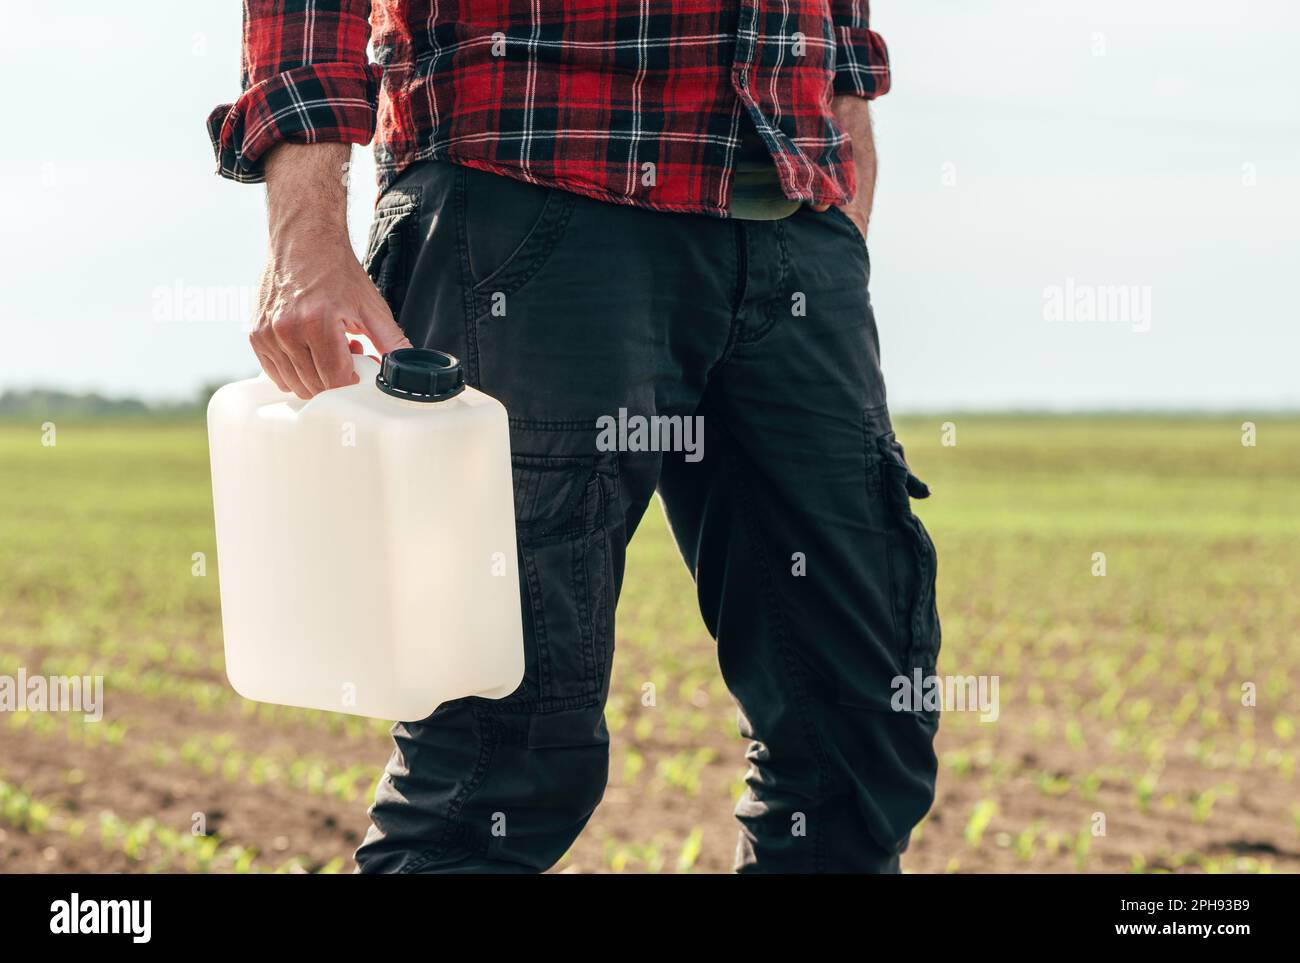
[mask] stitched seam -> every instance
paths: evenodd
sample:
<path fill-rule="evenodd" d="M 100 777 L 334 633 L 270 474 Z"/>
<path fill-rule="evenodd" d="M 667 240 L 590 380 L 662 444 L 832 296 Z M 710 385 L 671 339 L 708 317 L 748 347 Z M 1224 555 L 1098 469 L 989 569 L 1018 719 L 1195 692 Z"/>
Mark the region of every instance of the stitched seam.
<path fill-rule="evenodd" d="M 534 642 L 537 653 L 537 692 L 539 700 L 545 699 L 549 692 L 549 646 L 546 628 L 545 610 L 542 604 L 540 578 L 535 559 L 531 552 L 526 549 L 522 552 L 529 588 L 529 602 L 533 617 L 533 630 Z"/>
<path fill-rule="evenodd" d="M 466 348 L 467 381 L 476 386 L 481 384 L 481 374 L 476 321 L 477 315 L 475 295 L 469 268 L 468 246 L 465 204 L 465 184 L 466 176 L 464 168 L 458 168 L 452 186 L 454 218 L 456 226 L 461 295 L 464 317 L 464 332 Z"/>
<path fill-rule="evenodd" d="M 415 262 L 413 254 L 417 245 L 413 243 L 421 209 L 422 191 L 417 185 L 391 196 L 401 199 L 377 210 L 371 230 L 372 234 L 362 266 L 385 301 L 398 324 Z"/>
<path fill-rule="evenodd" d="M 499 290 L 501 286 L 498 282 L 503 278 L 508 279 L 522 260 L 531 259 L 536 249 L 536 242 L 545 241 L 550 227 L 557 214 L 558 206 L 564 203 L 565 199 L 563 192 L 552 190 L 547 192 L 543 200 L 541 209 L 515 246 L 501 263 L 487 270 L 486 275 L 480 278 L 471 271 L 476 289 L 485 289 L 490 286 L 493 290 Z"/>
<path fill-rule="evenodd" d="M 542 218 L 546 223 L 540 223 L 521 243 L 528 247 L 530 238 L 537 236 L 537 247 L 532 251 L 515 258 L 500 270 L 481 282 L 474 284 L 474 293 L 501 294 L 507 296 L 516 292 L 537 273 L 553 253 L 563 235 L 574 208 L 573 198 L 560 192 L 550 196 L 557 200 L 558 206 L 553 214 L 549 211 L 543 213 Z"/>
<path fill-rule="evenodd" d="M 572 542 L 572 565 L 571 578 L 575 593 L 574 606 L 578 624 L 579 642 L 582 648 L 582 661 L 585 678 L 584 687 L 589 687 L 594 691 L 598 685 L 595 666 L 595 627 L 592 622 L 591 587 L 586 564 L 587 547 L 592 535 L 584 531 L 580 537 Z M 584 503 L 584 528 L 586 507 Z"/>
<path fill-rule="evenodd" d="M 774 286 L 779 293 L 761 303 L 761 307 L 766 321 L 759 329 L 749 332 L 747 336 L 736 339 L 738 343 L 748 346 L 758 343 L 771 331 L 778 322 L 780 315 L 777 305 L 782 305 L 789 311 L 792 292 L 786 289 L 786 285 L 791 261 L 788 248 L 784 223 L 779 221 L 774 225 L 779 253 L 779 273 Z"/>
<path fill-rule="evenodd" d="M 613 557 L 606 535 L 601 542 L 603 561 L 602 573 L 604 586 L 602 601 L 605 609 L 604 616 L 609 626 L 610 635 L 609 644 L 597 646 L 599 672 L 597 679 L 597 700 L 606 688 L 606 680 L 612 670 L 612 664 L 615 630 L 612 624 L 617 605 L 615 597 L 615 581 Z M 612 477 L 612 492 L 609 504 L 618 515 L 621 502 L 621 465 L 616 453 L 613 460 L 615 468 Z M 602 505 L 602 532 L 607 532 L 609 523 L 608 514 Z M 627 543 L 625 527 L 620 532 L 625 547 Z"/>
<path fill-rule="evenodd" d="M 559 188 L 566 192 L 608 203 L 665 212 L 707 216 L 716 219 L 727 219 L 728 213 L 725 207 L 705 201 L 700 208 L 691 205 L 662 203 L 640 197 L 617 194 L 599 189 L 588 184 L 564 178 L 534 176 L 530 182 L 545 187 Z M 417 152 L 402 169 L 402 173 L 415 163 L 431 161 L 448 163 L 461 167 L 484 171 L 520 181 L 518 169 L 473 158 L 462 157 L 444 144 L 436 144 Z M 396 180 L 387 173 L 393 166 L 379 164 L 379 180 L 385 188 Z M 716 192 L 711 187 L 705 194 L 710 195 Z M 813 201 L 812 196 L 802 200 Z"/>
<path fill-rule="evenodd" d="M 810 714 L 803 670 L 791 652 L 786 631 L 786 622 L 776 602 L 777 596 L 764 552 L 765 544 L 755 520 L 747 476 L 737 470 L 737 456 L 732 446 L 728 446 L 727 459 L 731 464 L 742 524 L 754 550 L 754 563 L 760 575 L 761 594 L 769 610 L 774 627 L 778 650 L 786 667 L 806 739 L 812 748 L 818 771 L 818 808 L 822 810 L 829 792 L 830 776 L 830 764 Z M 819 811 L 814 828 L 813 856 L 814 872 L 822 872 L 826 864 L 826 840 Z"/>
<path fill-rule="evenodd" d="M 364 268 L 368 271 L 371 263 L 376 257 L 388 236 L 391 229 L 391 223 L 418 210 L 418 203 L 411 201 L 376 211 L 372 227 L 373 236 L 368 240 L 367 248 L 361 262 Z M 380 232 L 381 225 L 386 229 Z"/>
<path fill-rule="evenodd" d="M 839 217 L 851 230 L 856 237 L 865 253 L 867 247 L 867 243 L 865 237 L 854 221 L 843 211 L 837 206 L 833 205 L 829 210 Z"/>
<path fill-rule="evenodd" d="M 891 533 L 888 520 L 893 511 L 885 487 L 883 463 L 875 447 L 875 437 L 872 432 L 870 415 L 880 409 L 876 407 L 863 410 L 862 425 L 864 456 L 864 479 L 867 498 L 881 500 L 883 554 L 886 567 L 891 630 L 895 638 L 890 652 L 896 655 L 899 651 L 897 640 L 900 622 L 896 600 L 899 576 L 893 563 L 893 551 L 890 543 Z M 905 670 L 910 662 L 910 650 L 903 653 Z"/>
<path fill-rule="evenodd" d="M 590 708 L 597 705 L 597 696 L 566 696 L 564 697 L 549 697 L 516 702 L 511 702 L 507 705 L 501 705 L 502 700 L 493 701 L 492 712 L 498 715 L 518 716 L 523 715 L 542 715 L 571 710 Z"/>
<path fill-rule="evenodd" d="M 878 439 L 884 435 L 873 435 L 870 415 L 880 411 L 883 405 L 863 410 L 864 448 L 867 460 L 867 492 L 882 500 L 882 508 L 886 522 L 886 559 L 890 580 L 891 621 L 897 636 L 904 617 L 908 620 L 909 636 L 906 648 L 898 652 L 906 671 L 916 667 L 932 670 L 936 667 L 940 644 L 935 585 L 937 573 L 937 555 L 932 541 L 910 506 L 910 496 L 904 491 L 901 511 L 895 508 L 894 497 L 888 487 L 895 482 L 887 478 L 886 456 L 880 452 Z M 917 584 L 911 598 L 907 600 L 908 609 L 901 618 L 896 601 L 897 586 L 901 577 L 893 563 L 893 553 L 887 539 L 896 532 L 888 529 L 889 519 L 894 519 L 904 531 L 910 551 L 916 561 Z"/>
<path fill-rule="evenodd" d="M 764 322 L 757 328 L 748 332 L 742 337 L 737 337 L 736 345 L 751 346 L 762 340 L 765 335 L 771 331 L 776 322 L 776 315 L 775 308 L 778 298 L 774 297 L 752 306 L 751 310 L 761 313 Z"/>
<path fill-rule="evenodd" d="M 917 559 L 918 577 L 917 591 L 912 614 L 912 634 L 909 664 L 918 665 L 924 670 L 932 670 L 936 667 L 938 648 L 935 644 L 938 628 L 936 623 L 933 632 L 927 632 L 927 623 L 935 606 L 933 586 L 937 575 L 933 545 L 917 517 L 911 513 L 906 522 L 913 535 L 913 549 Z"/>
<path fill-rule="evenodd" d="M 536 420 L 517 417 L 509 417 L 509 423 L 511 427 L 526 430 L 555 431 L 578 431 L 589 430 L 594 433 L 596 429 L 595 419 L 581 420 L 570 419 L 566 420 Z"/>
<path fill-rule="evenodd" d="M 490 767 L 490 761 L 495 752 L 498 736 L 495 723 L 490 726 L 483 725 L 483 718 L 479 708 L 473 708 L 474 729 L 480 740 L 480 750 L 474 771 L 449 805 L 442 833 L 435 847 L 425 851 L 402 870 L 404 874 L 415 873 L 445 855 L 456 829 L 457 820 L 470 796 L 480 789 Z"/>
<path fill-rule="evenodd" d="M 734 224 L 733 262 L 736 281 L 734 295 L 735 300 L 726 341 L 717 360 L 710 369 L 710 375 L 722 367 L 729 359 L 739 338 L 740 319 L 744 310 L 744 296 L 747 286 L 748 264 L 748 235 L 742 222 L 737 220 Z"/>
<path fill-rule="evenodd" d="M 522 711 L 551 712 L 574 708 L 584 708 L 597 704 L 603 687 L 605 637 L 603 627 L 599 636 L 591 614 L 597 610 L 587 563 L 590 539 L 599 538 L 600 558 L 602 573 L 610 569 L 605 533 L 606 504 L 600 458 L 579 466 L 589 468 L 590 473 L 575 493 L 573 502 L 562 507 L 555 517 L 565 518 L 574 513 L 580 513 L 579 531 L 575 537 L 563 531 L 553 540 L 544 536 L 524 541 L 521 537 L 521 551 L 529 593 L 527 601 L 534 620 L 533 638 L 537 654 L 537 699 L 496 705 L 502 711 Z M 570 575 L 584 674 L 580 682 L 587 690 L 573 696 L 559 696 L 554 693 L 554 677 L 549 652 L 550 646 L 537 563 L 530 549 L 549 544 L 560 544 L 571 541 L 571 566 Z M 593 484 L 598 514 L 590 526 L 587 521 Z M 608 607 L 610 585 L 604 585 L 601 610 Z"/>

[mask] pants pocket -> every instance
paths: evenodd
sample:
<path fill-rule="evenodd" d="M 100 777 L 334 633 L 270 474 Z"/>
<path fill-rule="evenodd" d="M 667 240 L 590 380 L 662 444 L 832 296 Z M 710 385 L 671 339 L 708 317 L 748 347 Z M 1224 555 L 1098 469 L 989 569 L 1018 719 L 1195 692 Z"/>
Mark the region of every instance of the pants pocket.
<path fill-rule="evenodd" d="M 550 712 L 601 704 L 606 694 L 613 646 L 614 610 L 613 566 L 606 522 L 617 500 L 617 470 L 614 458 L 516 454 L 512 457 L 524 616 L 526 663 L 524 684 L 507 702 L 531 711 Z"/>
<path fill-rule="evenodd" d="M 417 234 L 421 199 L 421 192 L 417 185 L 403 189 L 391 189 L 379 200 L 370 230 L 366 252 L 362 265 L 387 303 L 395 318 L 399 318 L 419 242 Z"/>
<path fill-rule="evenodd" d="M 911 498 L 928 498 L 930 489 L 908 468 L 903 447 L 892 430 L 869 436 L 868 455 L 868 495 L 877 501 L 887 539 L 891 598 L 897 654 L 903 670 L 908 673 L 919 667 L 926 675 L 934 672 L 940 647 L 941 635 L 936 598 L 937 554 L 929 534 L 911 508 Z"/>
<path fill-rule="evenodd" d="M 462 180 L 459 209 L 463 255 L 469 274 L 476 318 L 491 310 L 494 297 L 512 295 L 541 269 L 565 233 L 575 202 L 575 196 L 569 192 L 538 186 L 504 176 L 462 167 L 458 172 Z"/>

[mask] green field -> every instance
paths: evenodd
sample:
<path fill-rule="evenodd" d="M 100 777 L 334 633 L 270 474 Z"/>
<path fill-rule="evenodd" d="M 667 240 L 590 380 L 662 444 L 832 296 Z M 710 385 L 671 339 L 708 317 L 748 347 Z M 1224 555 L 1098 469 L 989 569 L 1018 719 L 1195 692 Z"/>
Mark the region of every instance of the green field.
<path fill-rule="evenodd" d="M 1300 868 L 1300 806 L 1295 773 L 1300 715 L 1300 419 L 1257 418 L 1257 445 L 1242 446 L 1242 417 L 955 417 L 899 420 L 899 436 L 935 497 L 916 505 L 940 549 L 941 673 L 998 676 L 1001 714 L 995 723 L 955 711 L 942 719 L 939 797 L 903 862 L 908 871 L 1295 871 Z M 245 703 L 224 684 L 205 434 L 201 421 L 58 422 L 55 446 L 43 445 L 40 421 L 0 424 L 0 674 L 104 675 L 105 718 L 32 712 L 0 713 L 0 871 L 344 871 L 366 825 L 365 807 L 388 751 L 383 723 Z M 560 871 L 724 871 L 736 842 L 729 811 L 742 783 L 744 745 L 686 574 L 655 507 L 634 542 L 620 609 L 613 693 L 607 713 L 613 740 L 612 780 L 601 811 L 559 867 Z M 656 684 L 657 705 L 641 706 L 641 685 Z M 955 423 L 956 445 L 942 445 L 944 420 Z"/>

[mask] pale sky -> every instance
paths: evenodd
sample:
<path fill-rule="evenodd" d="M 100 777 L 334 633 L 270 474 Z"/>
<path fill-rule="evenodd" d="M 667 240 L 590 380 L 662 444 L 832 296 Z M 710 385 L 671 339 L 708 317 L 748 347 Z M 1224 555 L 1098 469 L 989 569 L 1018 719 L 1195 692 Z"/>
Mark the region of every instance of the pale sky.
<path fill-rule="evenodd" d="M 875 105 L 881 172 L 871 239 L 874 301 L 894 411 L 994 408 L 1210 408 L 1242 410 L 1300 406 L 1300 312 L 1294 292 L 1300 249 L 1300 4 L 1279 0 L 873 0 L 873 21 L 891 46 L 895 89 Z M 5 105 L 0 163 L 0 336 L 0 388 L 49 386 L 159 399 L 186 396 L 204 382 L 246 376 L 256 369 L 242 330 L 265 250 L 263 189 L 216 179 L 203 121 L 211 107 L 237 96 L 240 4 L 236 0 L 28 3 L 0 0 L 0 83 Z M 355 150 L 352 232 L 360 245 L 375 194 L 368 149 Z M 186 318 L 196 298 L 217 312 L 218 320 Z"/>

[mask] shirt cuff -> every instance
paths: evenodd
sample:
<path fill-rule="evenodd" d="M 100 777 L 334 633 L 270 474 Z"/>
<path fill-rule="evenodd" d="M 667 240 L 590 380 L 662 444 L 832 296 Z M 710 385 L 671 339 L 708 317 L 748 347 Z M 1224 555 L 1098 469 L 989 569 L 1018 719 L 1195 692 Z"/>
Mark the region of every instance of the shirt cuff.
<path fill-rule="evenodd" d="M 382 69 L 376 64 L 322 63 L 299 66 L 271 77 L 247 89 L 235 104 L 218 106 L 206 120 L 217 161 L 217 174 L 235 181 L 251 183 L 264 181 L 262 160 L 272 148 L 282 143 L 368 143 L 373 136 L 376 120 L 376 107 Z"/>
<path fill-rule="evenodd" d="M 837 95 L 856 95 L 870 100 L 883 95 L 890 90 L 891 76 L 888 51 L 883 38 L 877 33 L 865 27 L 839 26 L 835 28 L 836 38 L 835 69 L 833 92 Z"/>

